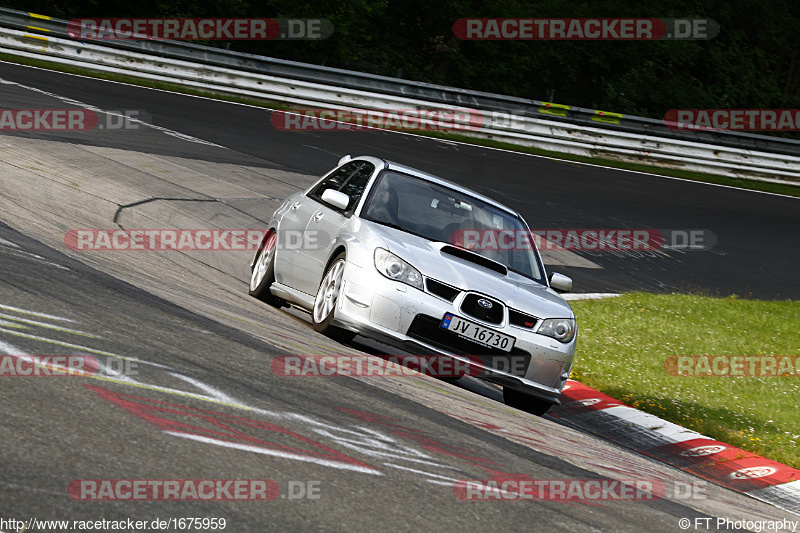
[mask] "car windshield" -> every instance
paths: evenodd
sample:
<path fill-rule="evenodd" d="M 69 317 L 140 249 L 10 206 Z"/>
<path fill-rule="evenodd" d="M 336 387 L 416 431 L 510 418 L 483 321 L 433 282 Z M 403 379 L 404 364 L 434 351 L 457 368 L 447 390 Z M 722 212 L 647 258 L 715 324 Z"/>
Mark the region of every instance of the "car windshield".
<path fill-rule="evenodd" d="M 444 242 L 468 250 L 504 265 L 509 270 L 543 284 L 540 263 L 528 228 L 518 216 L 496 207 L 470 195 L 428 181 L 395 171 L 384 171 L 378 178 L 362 210 L 361 218 L 408 232 L 433 241 Z"/>

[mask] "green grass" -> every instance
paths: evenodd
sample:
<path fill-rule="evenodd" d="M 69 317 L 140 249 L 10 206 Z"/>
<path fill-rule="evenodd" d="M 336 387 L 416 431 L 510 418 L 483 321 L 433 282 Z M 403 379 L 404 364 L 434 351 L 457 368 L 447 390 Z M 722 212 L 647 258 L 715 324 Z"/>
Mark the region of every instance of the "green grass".
<path fill-rule="evenodd" d="M 763 182 L 715 175 L 611 159 L 589 157 L 563 153 L 522 146 L 492 139 L 485 139 L 447 132 L 415 131 L 413 133 L 425 136 L 464 143 L 577 162 L 680 178 L 696 181 L 725 185 L 740 188 L 796 196 L 800 196 L 800 182 L 796 185 Z M 272 109 L 289 109 L 293 107 L 282 103 L 263 99 L 238 96 L 226 93 L 195 89 L 176 84 L 150 80 L 131 75 L 122 75 L 56 63 L 44 60 L 26 58 L 0 53 L 0 60 L 58 71 L 131 84 L 185 94 L 200 96 Z"/>
<path fill-rule="evenodd" d="M 616 298 L 570 302 L 578 318 L 579 336 L 573 378 L 632 406 L 721 441 L 800 469 L 800 369 L 791 377 L 681 377 L 669 375 L 663 366 L 668 356 L 691 355 L 800 355 L 800 302 L 743 300 L 732 297 L 722 299 L 703 296 L 629 293 Z"/>

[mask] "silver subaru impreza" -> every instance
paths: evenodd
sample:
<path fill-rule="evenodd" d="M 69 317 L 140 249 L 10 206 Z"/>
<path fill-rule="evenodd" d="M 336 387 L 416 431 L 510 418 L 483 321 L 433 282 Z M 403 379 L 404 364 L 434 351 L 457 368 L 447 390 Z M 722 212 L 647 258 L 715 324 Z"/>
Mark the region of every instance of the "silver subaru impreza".
<path fill-rule="evenodd" d="M 480 194 L 424 172 L 370 156 L 347 157 L 309 189 L 290 195 L 274 213 L 251 266 L 250 294 L 274 306 L 294 305 L 310 312 L 314 329 L 344 342 L 358 334 L 411 353 L 443 357 L 480 370 L 480 378 L 503 385 L 505 403 L 540 415 L 556 404 L 572 367 L 577 329 L 574 314 L 568 303 L 555 291 L 570 291 L 572 283 L 568 277 L 554 273 L 548 277 L 528 226 L 518 213 Z"/>

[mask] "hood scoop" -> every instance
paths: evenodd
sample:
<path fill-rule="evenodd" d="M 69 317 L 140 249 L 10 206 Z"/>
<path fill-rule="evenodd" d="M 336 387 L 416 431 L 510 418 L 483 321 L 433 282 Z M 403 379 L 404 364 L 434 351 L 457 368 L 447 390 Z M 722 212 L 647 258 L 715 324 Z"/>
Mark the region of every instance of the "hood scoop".
<path fill-rule="evenodd" d="M 462 248 L 455 247 L 450 245 L 446 245 L 441 248 L 441 253 L 448 254 L 504 275 L 508 274 L 507 268 L 502 264 L 475 253 Z"/>

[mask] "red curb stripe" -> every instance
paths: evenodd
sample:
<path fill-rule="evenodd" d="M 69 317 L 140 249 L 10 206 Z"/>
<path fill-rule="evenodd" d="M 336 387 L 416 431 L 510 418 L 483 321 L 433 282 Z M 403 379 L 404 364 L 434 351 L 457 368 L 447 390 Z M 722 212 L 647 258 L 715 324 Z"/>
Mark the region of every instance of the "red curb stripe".
<path fill-rule="evenodd" d="M 754 491 L 763 491 L 753 496 L 787 510 L 797 512 L 796 505 L 787 505 L 780 486 L 786 484 L 786 491 L 791 492 L 788 483 L 800 481 L 800 470 L 718 441 L 706 438 L 697 438 L 650 447 L 633 446 L 631 442 L 644 442 L 640 439 L 622 439 L 619 433 L 612 435 L 605 434 L 599 427 L 592 427 L 590 418 L 583 415 L 617 406 L 629 406 L 586 385 L 570 380 L 562 393 L 562 406 L 553 408 L 550 414 L 555 418 L 572 423 L 606 439 L 663 462 L 719 485 L 744 494 Z M 631 436 L 643 433 L 649 429 L 630 422 L 628 432 Z M 772 488 L 766 492 L 761 490 L 766 488 Z"/>
<path fill-rule="evenodd" d="M 575 381 L 569 381 L 562 393 L 562 406 L 559 410 L 559 414 L 554 413 L 553 416 L 560 418 L 563 417 L 558 415 L 563 412 L 570 415 L 579 413 L 583 413 L 600 410 L 615 406 L 625 405 L 625 404 L 592 388 Z"/>

